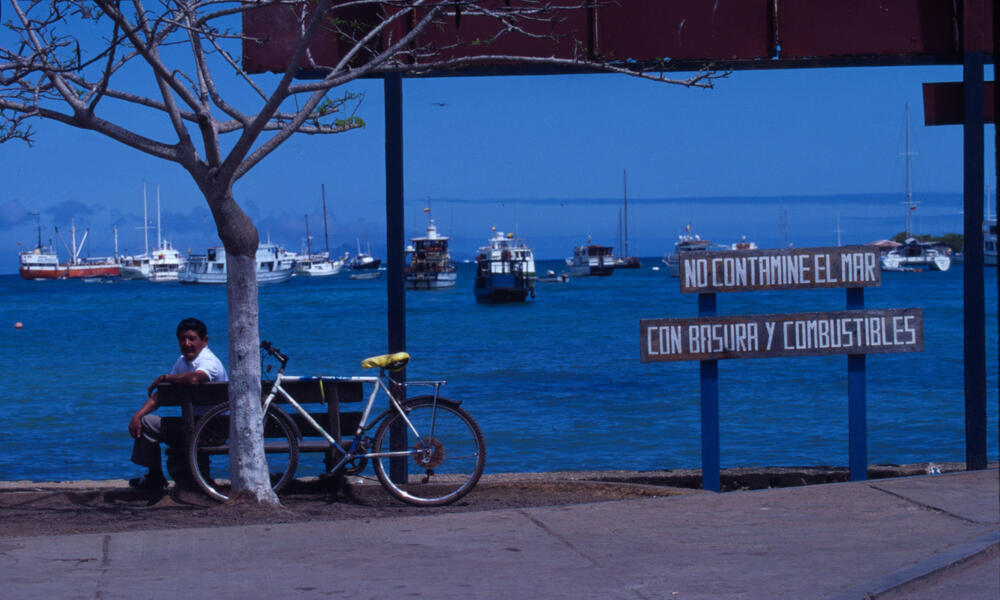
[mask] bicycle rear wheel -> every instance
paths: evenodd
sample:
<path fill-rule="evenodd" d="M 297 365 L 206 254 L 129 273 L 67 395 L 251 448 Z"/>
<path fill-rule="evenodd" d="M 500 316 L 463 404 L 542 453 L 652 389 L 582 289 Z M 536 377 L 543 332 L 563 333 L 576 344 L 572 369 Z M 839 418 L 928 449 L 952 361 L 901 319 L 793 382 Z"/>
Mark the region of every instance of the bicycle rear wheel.
<path fill-rule="evenodd" d="M 438 506 L 450 504 L 461 498 L 473 489 L 483 472 L 486 458 L 486 450 L 483 435 L 478 425 L 469 414 L 456 403 L 439 398 L 436 403 L 431 397 L 415 398 L 404 404 L 407 417 L 420 435 L 416 435 L 406 425 L 399 413 L 392 413 L 383 419 L 376 432 L 373 443 L 372 453 L 390 452 L 390 430 L 396 425 L 405 430 L 405 442 L 399 450 L 409 451 L 409 455 L 397 459 L 406 461 L 408 475 L 405 482 L 395 482 L 389 477 L 391 457 L 377 457 L 374 461 L 375 474 L 388 492 L 405 503 L 422 506 Z"/>
<path fill-rule="evenodd" d="M 216 500 L 223 501 L 228 499 L 231 489 L 231 475 L 229 461 L 229 434 L 230 408 L 228 402 L 216 406 L 200 418 L 196 424 L 188 450 L 189 465 L 194 479 L 202 490 Z M 272 406 L 266 412 L 264 422 L 264 446 L 272 487 L 276 493 L 294 477 L 298 455 L 298 440 L 294 426 L 285 413 Z"/>

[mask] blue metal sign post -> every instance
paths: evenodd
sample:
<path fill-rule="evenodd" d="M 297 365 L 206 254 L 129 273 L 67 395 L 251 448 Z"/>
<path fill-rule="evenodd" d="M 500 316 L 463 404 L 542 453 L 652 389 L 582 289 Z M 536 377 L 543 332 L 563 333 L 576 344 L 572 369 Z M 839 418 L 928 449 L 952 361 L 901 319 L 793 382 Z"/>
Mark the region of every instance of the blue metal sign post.
<path fill-rule="evenodd" d="M 851 481 L 861 481 L 867 479 L 867 428 L 866 405 L 866 354 L 848 354 L 847 359 L 848 383 L 848 419 L 849 441 L 849 468 Z M 846 289 L 846 309 L 851 310 L 860 310 L 864 308 L 864 289 L 859 287 Z"/>
<path fill-rule="evenodd" d="M 701 360 L 700 365 L 701 393 L 702 465 L 702 488 L 710 491 L 721 492 L 719 411 L 718 360 Z M 716 293 L 706 293 L 698 296 L 699 317 L 716 316 Z"/>

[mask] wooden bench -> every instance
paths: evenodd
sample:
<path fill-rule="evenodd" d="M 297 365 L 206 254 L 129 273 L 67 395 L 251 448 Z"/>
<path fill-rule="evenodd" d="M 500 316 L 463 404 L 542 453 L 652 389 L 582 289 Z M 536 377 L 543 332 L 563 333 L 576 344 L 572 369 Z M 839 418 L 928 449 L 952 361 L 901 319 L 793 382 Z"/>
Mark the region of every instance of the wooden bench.
<path fill-rule="evenodd" d="M 317 378 L 308 380 L 283 382 L 282 386 L 339 444 L 344 437 L 352 438 L 362 417 L 362 412 L 345 412 L 340 409 L 342 404 L 359 403 L 364 400 L 362 382 L 328 378 Z M 172 459 L 181 461 L 187 466 L 187 450 L 197 418 L 196 413 L 201 414 L 211 407 L 228 400 L 228 383 L 207 383 L 198 385 L 179 385 L 163 384 L 158 387 L 158 399 L 161 407 L 180 406 L 181 416 L 161 416 L 167 446 L 168 468 Z M 329 445 L 299 413 L 279 396 L 275 402 L 284 405 L 285 411 L 296 424 L 303 437 L 299 446 L 299 452 L 326 452 L 327 469 L 333 464 Z M 261 393 L 265 396 L 271 390 L 272 381 L 263 381 Z M 206 407 L 198 412 L 195 407 Z"/>

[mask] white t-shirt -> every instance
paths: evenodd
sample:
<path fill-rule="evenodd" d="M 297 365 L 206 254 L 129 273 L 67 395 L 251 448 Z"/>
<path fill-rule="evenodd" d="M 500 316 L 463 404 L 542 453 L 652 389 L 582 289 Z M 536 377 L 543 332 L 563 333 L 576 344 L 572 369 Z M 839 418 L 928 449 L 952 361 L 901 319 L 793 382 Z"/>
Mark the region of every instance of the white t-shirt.
<path fill-rule="evenodd" d="M 213 352 L 206 346 L 193 361 L 188 362 L 183 355 L 178 358 L 173 367 L 170 374 L 174 375 L 197 371 L 201 371 L 207 374 L 210 382 L 224 382 L 228 381 L 226 370 L 221 362 Z"/>

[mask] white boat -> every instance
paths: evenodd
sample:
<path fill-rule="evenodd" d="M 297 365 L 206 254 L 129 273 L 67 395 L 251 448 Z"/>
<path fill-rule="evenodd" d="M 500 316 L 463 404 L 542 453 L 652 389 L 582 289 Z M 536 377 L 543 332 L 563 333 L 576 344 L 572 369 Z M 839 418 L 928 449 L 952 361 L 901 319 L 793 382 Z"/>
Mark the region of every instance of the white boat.
<path fill-rule="evenodd" d="M 33 249 L 19 251 L 19 274 L 25 279 L 31 280 L 38 279 L 55 279 L 64 278 L 66 274 L 64 269 L 60 267 L 56 253 L 50 246 L 42 246 L 40 223 L 40 213 L 34 213 L 38 221 L 38 239 L 37 244 Z"/>
<path fill-rule="evenodd" d="M 341 272 L 344 261 L 339 259 L 333 261 L 329 260 L 328 254 L 324 252 L 316 254 L 298 255 L 294 258 L 294 267 L 293 274 L 296 276 L 305 276 L 316 277 L 336 275 Z"/>
<path fill-rule="evenodd" d="M 448 244 L 450 238 L 439 235 L 432 218 L 428 224 L 425 236 L 411 239 L 412 245 L 405 250 L 410 255 L 409 264 L 405 269 L 406 289 L 434 289 L 455 287 L 457 277 L 457 267 L 451 260 Z"/>
<path fill-rule="evenodd" d="M 555 271 L 550 269 L 546 271 L 545 275 L 537 278 L 537 282 L 550 283 L 565 283 L 569 281 L 569 275 L 565 272 L 557 274 Z"/>
<path fill-rule="evenodd" d="M 178 281 L 178 274 L 185 261 L 181 253 L 172 246 L 170 242 L 162 238 L 160 219 L 160 209 L 159 186 L 157 186 L 157 247 L 150 253 L 148 239 L 148 219 L 146 213 L 146 191 L 144 182 L 143 189 L 143 206 L 144 210 L 143 227 L 144 232 L 145 252 L 140 255 L 119 257 L 120 273 L 121 278 L 127 280 L 139 280 L 143 279 L 155 282 Z"/>
<path fill-rule="evenodd" d="M 951 260 L 947 254 L 931 244 L 920 242 L 912 233 L 912 214 L 917 205 L 913 200 L 911 180 L 909 105 L 905 104 L 905 170 L 906 180 L 904 207 L 905 205 L 905 232 L 903 244 L 883 254 L 881 258 L 881 268 L 885 271 L 920 271 L 927 270 L 946 271 L 950 268 Z"/>
<path fill-rule="evenodd" d="M 616 264 L 612 247 L 591 244 L 588 237 L 588 245 L 574 247 L 574 255 L 565 259 L 571 275 L 576 276 L 609 276 L 613 274 Z"/>
<path fill-rule="evenodd" d="M 747 241 L 746 236 L 742 236 L 740 242 L 732 243 L 729 247 L 730 250 L 754 250 L 759 248 L 756 243 L 752 241 Z"/>
<path fill-rule="evenodd" d="M 144 279 L 154 282 L 160 282 L 177 281 L 179 272 L 185 261 L 182 255 L 178 250 L 174 249 L 169 241 L 161 240 L 157 248 L 151 253 L 135 256 L 120 257 L 119 262 L 121 270 L 121 278 L 127 280 L 135 280 Z"/>
<path fill-rule="evenodd" d="M 950 268 L 951 260 L 949 256 L 938 249 L 935 245 L 921 242 L 912 237 L 907 239 L 902 245 L 884 254 L 881 259 L 881 268 L 885 271 L 920 271 L 927 270 L 946 271 Z"/>
<path fill-rule="evenodd" d="M 678 236 L 678 240 L 674 246 L 673 252 L 667 254 L 663 257 L 662 261 L 667 267 L 670 276 L 675 277 L 679 277 L 679 268 L 681 256 L 687 253 L 700 253 L 705 252 L 711 249 L 715 249 L 710 241 L 701 239 L 699 235 L 690 233 L 690 224 L 685 229 L 685 233 Z"/>
<path fill-rule="evenodd" d="M 304 242 L 304 253 L 294 256 L 294 275 L 314 277 L 330 276 L 339 274 L 344 265 L 344 260 L 340 259 L 330 260 L 328 237 L 326 223 L 325 184 L 321 184 L 324 222 L 324 231 L 326 243 L 326 251 L 321 253 L 313 253 L 311 249 L 311 237 L 309 233 L 308 215 L 305 215 L 305 222 L 306 236 Z"/>
<path fill-rule="evenodd" d="M 480 247 L 476 259 L 477 270 L 473 291 L 477 302 L 483 304 L 515 302 L 524 302 L 529 295 L 534 299 L 536 274 L 533 252 L 522 240 L 515 240 L 513 235 L 497 231 L 488 241 L 487 245 Z"/>
<path fill-rule="evenodd" d="M 181 283 L 196 283 L 225 284 L 227 279 L 226 256 L 223 246 L 208 248 L 205 255 L 190 256 L 179 272 L 178 279 Z M 295 261 L 294 257 L 275 244 L 269 242 L 260 244 L 256 252 L 257 282 L 262 284 L 271 283 L 281 283 L 289 280 L 292 275 Z"/>

